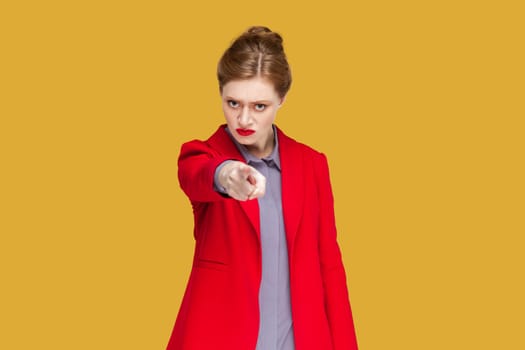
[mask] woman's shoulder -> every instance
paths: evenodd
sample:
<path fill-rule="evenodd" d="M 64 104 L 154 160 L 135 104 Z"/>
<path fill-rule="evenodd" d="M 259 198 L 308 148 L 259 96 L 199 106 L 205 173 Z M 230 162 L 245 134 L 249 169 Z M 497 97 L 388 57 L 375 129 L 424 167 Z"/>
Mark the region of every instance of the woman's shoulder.
<path fill-rule="evenodd" d="M 225 129 L 226 125 L 223 124 L 219 126 L 213 134 L 206 139 L 202 140 L 200 139 L 196 139 L 183 143 L 181 147 L 181 156 L 186 155 L 190 156 L 206 154 L 209 158 L 218 157 L 225 157 L 229 159 L 233 159 L 242 160 L 243 158 L 228 134 Z"/>
<path fill-rule="evenodd" d="M 291 137 L 284 133 L 281 129 L 277 128 L 279 136 L 280 147 L 287 150 L 287 151 L 291 151 L 300 153 L 303 157 L 316 159 L 324 157 L 324 154 L 320 151 L 302 142 L 295 139 L 295 138 Z"/>
<path fill-rule="evenodd" d="M 225 130 L 225 125 L 220 125 L 212 134 L 205 138 L 197 138 L 186 141 L 182 143 L 182 147 L 200 147 L 219 148 L 225 144 L 229 143 L 229 138 Z"/>

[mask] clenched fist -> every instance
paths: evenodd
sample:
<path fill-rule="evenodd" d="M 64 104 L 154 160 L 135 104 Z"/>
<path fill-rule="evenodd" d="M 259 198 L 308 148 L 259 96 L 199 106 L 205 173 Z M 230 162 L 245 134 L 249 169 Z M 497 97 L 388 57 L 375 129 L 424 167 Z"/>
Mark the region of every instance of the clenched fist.
<path fill-rule="evenodd" d="M 218 176 L 218 181 L 220 185 L 226 189 L 227 194 L 231 197 L 238 200 L 243 201 L 261 197 L 265 194 L 266 178 L 254 168 L 240 161 L 227 161 L 225 165 L 220 170 Z"/>

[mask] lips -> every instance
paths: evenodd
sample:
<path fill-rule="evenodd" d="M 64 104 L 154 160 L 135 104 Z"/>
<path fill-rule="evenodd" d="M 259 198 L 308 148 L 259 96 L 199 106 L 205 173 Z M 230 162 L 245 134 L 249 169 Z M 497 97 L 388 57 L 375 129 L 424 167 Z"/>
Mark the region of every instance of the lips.
<path fill-rule="evenodd" d="M 238 128 L 240 129 L 236 129 L 236 131 L 239 135 L 243 136 L 247 136 L 251 135 L 256 132 L 255 131 L 250 129 L 242 129 Z"/>

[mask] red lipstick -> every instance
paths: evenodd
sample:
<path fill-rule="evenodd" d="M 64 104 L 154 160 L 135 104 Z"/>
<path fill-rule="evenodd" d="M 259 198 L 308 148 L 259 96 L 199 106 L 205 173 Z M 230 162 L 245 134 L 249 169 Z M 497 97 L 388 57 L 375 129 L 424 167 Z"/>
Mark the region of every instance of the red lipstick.
<path fill-rule="evenodd" d="M 251 135 L 256 131 L 249 129 L 243 129 L 240 128 L 236 129 L 236 131 L 239 135 L 243 136 L 247 136 Z"/>

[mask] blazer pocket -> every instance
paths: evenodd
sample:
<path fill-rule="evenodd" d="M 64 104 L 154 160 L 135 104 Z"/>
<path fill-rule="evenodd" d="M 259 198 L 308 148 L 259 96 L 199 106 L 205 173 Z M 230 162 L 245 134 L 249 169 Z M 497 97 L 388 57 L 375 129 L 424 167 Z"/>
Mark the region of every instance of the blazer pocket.
<path fill-rule="evenodd" d="M 213 260 L 199 258 L 197 261 L 196 266 L 200 268 L 219 270 L 223 271 L 228 269 L 228 265 L 224 262 Z"/>

